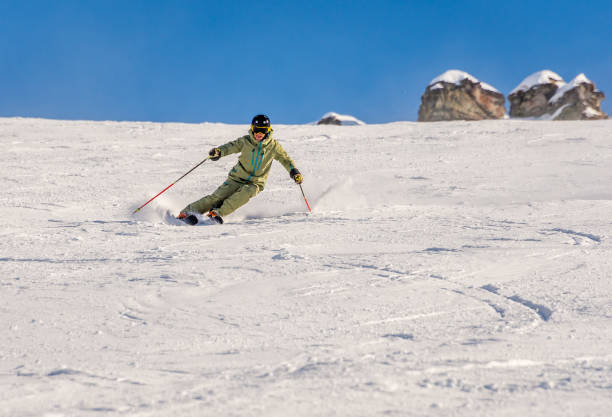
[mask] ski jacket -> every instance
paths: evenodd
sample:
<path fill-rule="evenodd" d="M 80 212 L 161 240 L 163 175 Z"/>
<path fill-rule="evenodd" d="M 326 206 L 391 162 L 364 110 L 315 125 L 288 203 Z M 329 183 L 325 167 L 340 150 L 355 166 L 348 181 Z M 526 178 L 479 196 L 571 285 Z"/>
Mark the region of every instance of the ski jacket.
<path fill-rule="evenodd" d="M 272 138 L 272 130 L 267 138 L 258 143 L 251 132 L 249 130 L 249 134 L 227 143 L 219 147 L 221 157 L 240 152 L 238 162 L 229 173 L 229 177 L 239 182 L 252 183 L 263 189 L 265 185 L 273 160 L 279 161 L 288 172 L 295 168 L 294 162 L 288 155 L 279 142 Z"/>

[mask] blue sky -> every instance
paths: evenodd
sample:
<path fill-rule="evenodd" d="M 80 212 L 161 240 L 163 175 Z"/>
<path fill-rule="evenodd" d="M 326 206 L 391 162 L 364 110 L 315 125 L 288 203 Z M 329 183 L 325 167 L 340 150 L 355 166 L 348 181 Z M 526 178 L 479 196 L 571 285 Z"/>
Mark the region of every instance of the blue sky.
<path fill-rule="evenodd" d="M 605 93 L 612 95 L 612 2 L 608 1 L 331 1 L 183 1 L 128 0 L 122 1 L 0 0 L 0 115 L 68 119 L 248 123 L 255 113 L 267 113 L 274 123 L 304 123 L 315 121 L 328 111 L 351 114 L 371 124 L 416 119 L 422 93 L 431 79 L 448 69 L 463 69 L 507 95 L 525 76 L 542 69 L 552 69 L 568 81 L 582 71 Z M 612 114 L 612 97 L 603 102 L 603 110 Z"/>

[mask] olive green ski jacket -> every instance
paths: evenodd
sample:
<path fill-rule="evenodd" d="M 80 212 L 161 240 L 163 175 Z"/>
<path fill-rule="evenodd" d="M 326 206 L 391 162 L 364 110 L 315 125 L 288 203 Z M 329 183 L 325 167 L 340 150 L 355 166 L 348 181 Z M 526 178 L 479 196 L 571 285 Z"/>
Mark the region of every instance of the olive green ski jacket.
<path fill-rule="evenodd" d="M 229 174 L 230 178 L 240 182 L 250 182 L 260 187 L 260 192 L 264 188 L 273 160 L 279 161 L 289 173 L 295 168 L 295 164 L 280 144 L 279 142 L 272 138 L 272 130 L 267 138 L 259 142 L 256 141 L 251 131 L 249 131 L 249 135 L 246 135 L 219 147 L 221 157 L 240 152 L 238 162 L 232 169 Z"/>

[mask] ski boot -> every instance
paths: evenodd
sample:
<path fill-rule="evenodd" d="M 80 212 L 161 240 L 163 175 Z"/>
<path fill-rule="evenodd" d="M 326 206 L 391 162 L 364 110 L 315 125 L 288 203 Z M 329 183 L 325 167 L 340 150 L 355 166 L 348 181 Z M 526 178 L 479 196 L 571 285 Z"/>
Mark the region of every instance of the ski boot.
<path fill-rule="evenodd" d="M 222 218 L 215 210 L 216 209 L 211 209 L 207 215 L 211 220 L 219 224 L 223 224 L 224 222 Z"/>
<path fill-rule="evenodd" d="M 198 219 L 195 215 L 191 214 L 188 214 L 184 212 L 181 212 L 177 217 L 177 219 L 181 220 L 187 224 L 192 225 L 194 225 L 198 223 Z"/>

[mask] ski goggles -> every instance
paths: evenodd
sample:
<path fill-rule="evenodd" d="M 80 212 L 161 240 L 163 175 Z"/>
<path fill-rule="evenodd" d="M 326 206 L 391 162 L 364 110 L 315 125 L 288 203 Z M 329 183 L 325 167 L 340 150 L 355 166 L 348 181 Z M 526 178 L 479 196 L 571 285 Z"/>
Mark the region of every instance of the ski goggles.
<path fill-rule="evenodd" d="M 270 126 L 259 126 L 251 125 L 251 129 L 253 133 L 262 133 L 266 134 L 270 132 L 271 128 Z"/>

